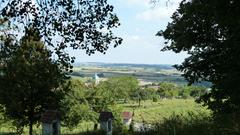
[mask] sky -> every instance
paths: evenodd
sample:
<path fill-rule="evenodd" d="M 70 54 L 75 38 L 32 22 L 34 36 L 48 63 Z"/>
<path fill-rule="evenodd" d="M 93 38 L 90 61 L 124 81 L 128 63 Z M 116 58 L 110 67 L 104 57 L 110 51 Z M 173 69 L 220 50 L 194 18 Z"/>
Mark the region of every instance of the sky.
<path fill-rule="evenodd" d="M 168 22 L 172 22 L 170 18 L 172 14 L 178 7 L 180 0 L 171 0 L 167 3 L 168 0 L 157 0 L 160 2 L 154 5 L 150 3 L 150 0 L 108 0 L 110 4 L 114 5 L 114 11 L 120 19 L 121 26 L 113 30 L 115 35 L 123 38 L 123 43 L 119 46 L 115 48 L 109 48 L 105 55 L 100 53 L 95 54 L 90 56 L 86 55 L 84 51 L 70 51 L 70 54 L 76 57 L 76 62 L 94 62 L 117 63 L 123 63 L 146 64 L 180 64 L 187 57 L 187 53 L 182 53 L 176 54 L 170 51 L 166 52 L 159 51 L 164 47 L 164 38 L 155 36 L 158 31 L 166 29 Z"/>

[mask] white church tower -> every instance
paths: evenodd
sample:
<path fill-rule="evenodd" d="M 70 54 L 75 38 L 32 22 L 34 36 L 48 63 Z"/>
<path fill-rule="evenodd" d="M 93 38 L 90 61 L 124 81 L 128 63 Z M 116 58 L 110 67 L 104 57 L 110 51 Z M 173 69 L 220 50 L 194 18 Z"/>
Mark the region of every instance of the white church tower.
<path fill-rule="evenodd" d="M 98 85 L 100 81 L 100 79 L 97 73 L 96 72 L 93 78 L 94 82 L 95 80 L 95 85 Z"/>

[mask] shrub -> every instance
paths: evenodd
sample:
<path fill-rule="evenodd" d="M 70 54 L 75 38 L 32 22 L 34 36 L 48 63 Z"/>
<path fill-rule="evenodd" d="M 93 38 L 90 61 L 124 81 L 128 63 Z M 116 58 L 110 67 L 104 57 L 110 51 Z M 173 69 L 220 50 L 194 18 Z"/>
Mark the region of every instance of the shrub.
<path fill-rule="evenodd" d="M 142 132 L 135 132 L 134 135 L 211 135 L 212 133 L 212 124 L 213 126 L 212 120 L 210 116 L 204 113 L 200 112 L 196 113 L 190 112 L 185 115 L 181 114 L 179 115 L 173 114 L 168 118 L 166 118 L 161 122 L 154 124 L 153 127 L 145 132 L 141 131 Z"/>
<path fill-rule="evenodd" d="M 158 97 L 155 96 L 152 98 L 153 102 L 157 102 L 158 101 Z"/>

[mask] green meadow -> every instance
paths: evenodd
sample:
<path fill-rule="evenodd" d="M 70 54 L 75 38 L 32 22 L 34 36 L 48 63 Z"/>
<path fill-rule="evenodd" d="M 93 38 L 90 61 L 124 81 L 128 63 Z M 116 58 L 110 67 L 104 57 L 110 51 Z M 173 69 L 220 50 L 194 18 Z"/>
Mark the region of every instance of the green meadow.
<path fill-rule="evenodd" d="M 210 111 L 206 109 L 207 108 L 202 106 L 202 105 L 195 102 L 194 99 L 163 99 L 157 102 L 152 102 L 151 100 L 143 101 L 142 100 L 141 105 L 139 108 L 137 102 L 135 102 L 124 104 L 122 105 L 124 109 L 122 110 L 127 111 L 131 111 L 132 113 L 134 109 L 134 121 L 139 122 L 154 123 L 162 121 L 165 118 L 167 118 L 173 114 L 183 114 L 191 112 L 201 112 L 205 113 L 210 114 Z"/>

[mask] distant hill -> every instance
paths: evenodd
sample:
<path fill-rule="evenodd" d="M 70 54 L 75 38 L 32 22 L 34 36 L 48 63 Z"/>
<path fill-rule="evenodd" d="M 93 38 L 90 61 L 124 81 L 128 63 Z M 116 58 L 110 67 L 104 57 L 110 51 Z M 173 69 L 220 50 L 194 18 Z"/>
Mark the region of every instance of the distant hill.
<path fill-rule="evenodd" d="M 137 78 L 145 82 L 151 82 L 155 83 L 162 82 L 173 82 L 182 85 L 187 85 L 187 81 L 181 76 L 182 73 L 176 70 L 172 65 L 164 64 L 139 64 L 119 63 L 111 63 L 91 62 L 86 62 L 82 63 L 76 63 L 72 66 L 74 66 L 72 76 L 78 77 L 82 77 L 82 78 L 86 77 L 90 78 L 94 76 L 95 72 L 101 75 L 101 77 L 106 78 L 120 76 L 132 76 Z M 196 85 L 204 86 L 208 87 L 212 85 L 207 82 L 204 82 L 200 83 L 193 84 Z"/>
<path fill-rule="evenodd" d="M 171 66 L 173 65 L 165 64 L 139 64 L 123 63 L 109 63 L 93 62 L 85 62 L 83 63 L 75 63 L 74 65 L 75 67 L 84 66 L 94 66 L 109 67 L 115 67 L 122 68 L 120 67 L 124 68 L 128 67 L 139 68 L 155 68 L 168 70 L 173 69 L 175 68 Z"/>

